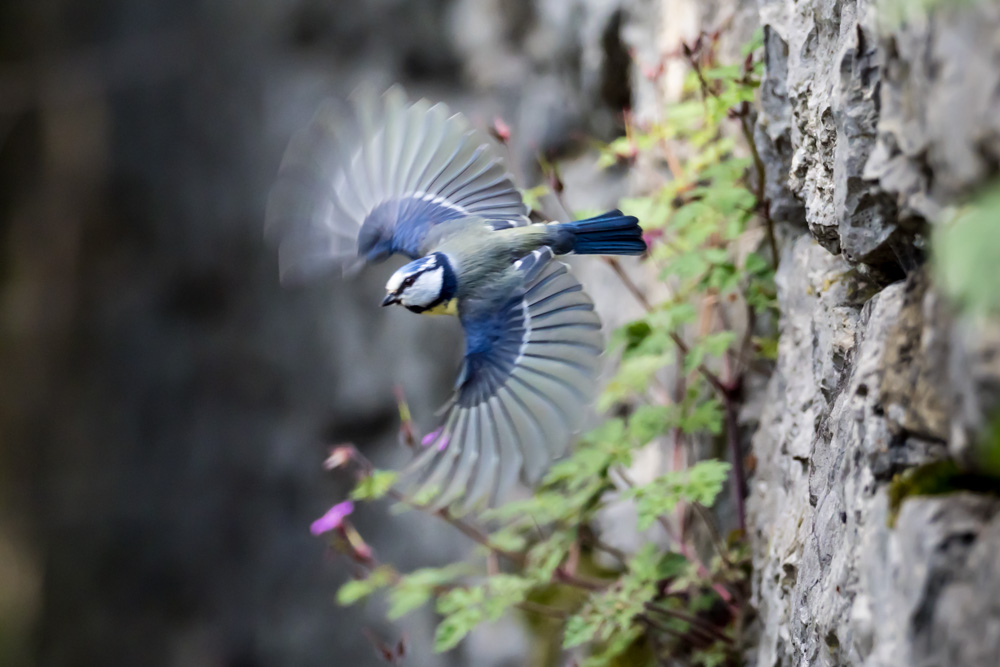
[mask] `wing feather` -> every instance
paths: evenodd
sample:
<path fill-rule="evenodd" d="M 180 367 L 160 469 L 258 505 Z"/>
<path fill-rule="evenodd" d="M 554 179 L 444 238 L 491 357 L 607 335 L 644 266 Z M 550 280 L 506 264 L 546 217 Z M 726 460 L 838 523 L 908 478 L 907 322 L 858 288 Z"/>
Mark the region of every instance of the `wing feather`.
<path fill-rule="evenodd" d="M 400 253 L 415 258 L 426 254 L 425 240 L 430 230 L 440 222 L 472 217 L 498 228 L 527 225 L 527 209 L 496 151 L 461 115 L 452 114 L 445 105 L 419 101 L 409 105 L 401 88 L 393 87 L 380 98 L 366 92 L 353 95 L 353 122 L 332 104 L 323 104 L 308 126 L 291 139 L 268 203 L 266 234 L 278 244 L 283 279 L 305 279 L 332 267 L 350 268 Z"/>
<path fill-rule="evenodd" d="M 446 444 L 451 452 L 430 458 L 418 457 L 416 467 L 433 467 L 426 479 L 448 481 L 434 500 L 434 507 L 447 506 L 462 498 L 461 512 L 475 507 L 488 495 L 494 503 L 508 490 L 518 474 L 531 484 L 539 479 L 553 459 L 563 454 L 593 395 L 603 346 L 600 324 L 589 299 L 565 265 L 552 261 L 552 251 L 544 248 L 516 262 L 512 270 L 520 275 L 519 287 L 513 296 L 459 308 L 466 333 L 466 355 L 445 424 L 460 424 L 460 428 L 444 428 L 455 435 Z"/>
<path fill-rule="evenodd" d="M 499 440 L 499 430 L 496 421 L 497 416 L 487 401 L 479 404 L 476 409 L 479 415 L 479 425 L 480 455 L 470 476 L 470 481 L 465 491 L 460 512 L 466 513 L 476 506 L 481 499 L 490 495 L 497 476 L 495 472 L 502 462 Z"/>

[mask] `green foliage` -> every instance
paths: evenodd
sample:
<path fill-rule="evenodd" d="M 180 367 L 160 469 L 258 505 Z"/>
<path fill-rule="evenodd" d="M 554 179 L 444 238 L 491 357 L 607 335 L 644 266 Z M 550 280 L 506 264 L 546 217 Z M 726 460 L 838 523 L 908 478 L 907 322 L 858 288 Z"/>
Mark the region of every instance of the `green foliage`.
<path fill-rule="evenodd" d="M 672 513 L 681 502 L 690 502 L 710 506 L 721 491 L 728 474 L 730 466 L 726 462 L 714 460 L 706 460 L 695 464 L 686 470 L 672 471 L 655 479 L 649 484 L 628 489 L 623 495 L 636 501 L 639 529 L 644 530 L 648 528 L 660 517 Z"/>
<path fill-rule="evenodd" d="M 357 500 L 377 500 L 387 495 L 398 477 L 397 473 L 390 471 L 375 470 L 372 474 L 366 476 L 359 481 L 350 494 L 352 499 Z"/>
<path fill-rule="evenodd" d="M 542 198 L 551 193 L 550 189 L 546 184 L 541 184 L 531 188 L 521 190 L 522 197 L 529 210 L 539 210 L 543 207 L 541 206 Z"/>
<path fill-rule="evenodd" d="M 985 474 L 1000 480 L 1000 414 L 996 414 L 991 420 L 976 449 L 977 467 Z"/>
<path fill-rule="evenodd" d="M 1000 292 L 991 278 L 1000 266 L 1000 225 L 996 224 L 1000 216 L 1000 187 L 996 187 L 977 198 L 972 203 L 958 211 L 950 220 L 936 228 L 933 243 L 933 255 L 935 271 L 940 283 L 951 297 L 970 311 L 980 314 L 1000 314 Z"/>
<path fill-rule="evenodd" d="M 524 601 L 531 586 L 530 581 L 516 575 L 494 574 L 484 584 L 451 590 L 438 597 L 436 610 L 444 616 L 436 632 L 434 645 L 436 651 L 441 652 L 455 647 L 470 631 L 483 622 L 496 621 L 512 606 Z"/>
<path fill-rule="evenodd" d="M 986 468 L 981 472 L 974 472 L 962 469 L 953 459 L 928 463 L 908 470 L 894 477 L 888 489 L 888 494 L 890 506 L 889 525 L 894 525 L 904 501 L 908 498 L 916 496 L 935 496 L 964 491 L 970 491 L 974 493 L 1000 495 L 1000 477 L 997 470 Z M 991 429 L 981 444 L 988 447 L 997 445 L 997 433 Z M 990 463 L 981 459 L 980 463 Z"/>
<path fill-rule="evenodd" d="M 426 568 L 417 570 L 399 578 L 396 584 L 389 590 L 389 600 L 390 606 L 387 615 L 390 620 L 396 620 L 413 610 L 427 604 L 438 590 L 443 590 L 456 579 L 468 573 L 470 569 L 464 562 L 440 568 Z"/>
<path fill-rule="evenodd" d="M 393 578 L 393 569 L 387 566 L 382 566 L 370 572 L 366 578 L 351 580 L 342 585 L 337 594 L 337 602 L 342 605 L 347 606 L 355 603 L 367 597 L 390 584 Z"/>
<path fill-rule="evenodd" d="M 599 667 L 609 664 L 642 635 L 641 626 L 637 625 L 636 619 L 644 613 L 645 605 L 657 597 L 657 582 L 662 579 L 679 576 L 689 568 L 690 564 L 685 558 L 671 552 L 662 553 L 655 544 L 647 544 L 630 560 L 628 569 L 613 586 L 602 592 L 591 596 L 581 610 L 567 621 L 563 642 L 564 648 L 571 648 L 586 643 L 596 643 L 602 645 L 602 649 L 596 652 L 584 663 L 585 667 Z"/>

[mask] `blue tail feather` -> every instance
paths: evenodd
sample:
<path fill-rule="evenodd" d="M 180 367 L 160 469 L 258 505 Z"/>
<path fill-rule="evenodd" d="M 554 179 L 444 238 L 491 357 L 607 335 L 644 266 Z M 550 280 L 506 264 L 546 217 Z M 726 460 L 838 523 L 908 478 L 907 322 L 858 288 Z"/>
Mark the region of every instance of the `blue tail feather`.
<path fill-rule="evenodd" d="M 553 249 L 561 254 L 572 252 L 578 254 L 619 255 L 640 255 L 646 251 L 647 247 L 642 237 L 642 230 L 636 217 L 623 215 L 620 210 L 613 210 L 599 216 L 556 226 L 557 238 Z"/>

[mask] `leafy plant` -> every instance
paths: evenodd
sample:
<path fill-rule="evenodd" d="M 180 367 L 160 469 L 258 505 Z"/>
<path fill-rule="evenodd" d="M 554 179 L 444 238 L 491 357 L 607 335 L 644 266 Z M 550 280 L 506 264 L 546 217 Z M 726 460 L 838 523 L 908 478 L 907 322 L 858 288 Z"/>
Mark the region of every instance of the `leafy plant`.
<path fill-rule="evenodd" d="M 1000 187 L 993 187 L 977 197 L 971 202 L 955 211 L 951 217 L 936 228 L 933 243 L 935 272 L 945 291 L 965 309 L 981 315 L 1000 315 L 1000 295 L 989 277 L 993 275 L 1000 264 L 1000 228 L 997 224 L 997 219 L 1000 214 Z"/>
<path fill-rule="evenodd" d="M 636 162 L 641 158 L 664 162 L 671 175 L 653 192 L 621 201 L 621 208 L 641 219 L 651 249 L 643 262 L 656 269 L 671 296 L 655 303 L 614 259 L 606 260 L 644 309 L 644 315 L 613 333 L 611 345 L 620 355 L 620 367 L 598 403 L 613 416 L 584 436 L 571 456 L 555 464 L 532 495 L 471 517 L 458 517 L 447 509 L 432 512 L 479 545 L 474 560 L 406 573 L 379 562 L 342 510 L 324 518 L 334 545 L 363 569 L 337 595 L 342 604 L 352 604 L 384 591 L 393 620 L 428 603 L 442 616 L 434 639 L 437 651 L 453 649 L 473 628 L 516 610 L 546 627 L 544 635 L 560 637 L 553 651 L 572 651 L 585 666 L 662 664 L 669 658 L 704 666 L 736 664 L 749 610 L 745 604 L 749 561 L 742 539 L 744 478 L 738 416 L 745 376 L 774 355 L 773 336 L 761 335 L 761 324 L 774 321 L 773 269 L 778 254 L 762 191 L 762 167 L 753 144 L 751 103 L 760 80 L 759 35 L 737 65 L 718 63 L 718 34 L 704 35 L 682 50 L 690 71 L 681 100 L 665 108 L 662 120 L 643 127 L 626 117 L 626 135 L 601 148 L 598 166 Z M 393 489 L 393 473 L 378 471 L 350 445 L 332 451 L 327 467 L 353 470 L 357 482 L 351 498 L 357 502 L 391 497 L 399 508 L 432 511 Z M 631 503 L 640 532 L 656 527 L 667 543 L 650 538 L 633 554 L 608 544 L 597 529 L 599 516 L 610 503 Z M 648 446 L 663 449 L 668 442 L 675 453 L 672 468 L 640 484 L 630 472 L 636 454 Z M 729 479 L 738 528 L 724 540 L 710 512 Z M 536 207 L 550 195 L 565 206 L 557 164 L 542 163 L 547 183 L 526 191 L 526 198 Z M 687 465 L 683 461 L 724 436 L 730 461 L 706 460 Z M 400 399 L 403 441 L 419 447 L 405 402 Z M 510 131 L 504 126 L 493 134 L 505 141 Z"/>

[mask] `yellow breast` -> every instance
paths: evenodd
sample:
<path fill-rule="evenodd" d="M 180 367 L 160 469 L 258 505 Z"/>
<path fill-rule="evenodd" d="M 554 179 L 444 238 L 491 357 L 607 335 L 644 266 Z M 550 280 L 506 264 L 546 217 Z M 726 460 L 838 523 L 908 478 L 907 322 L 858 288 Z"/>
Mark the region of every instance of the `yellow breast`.
<path fill-rule="evenodd" d="M 443 303 L 442 303 L 435 307 L 427 310 L 420 314 L 429 315 L 449 315 L 456 316 L 458 315 L 457 304 L 458 299 L 452 299 Z"/>

